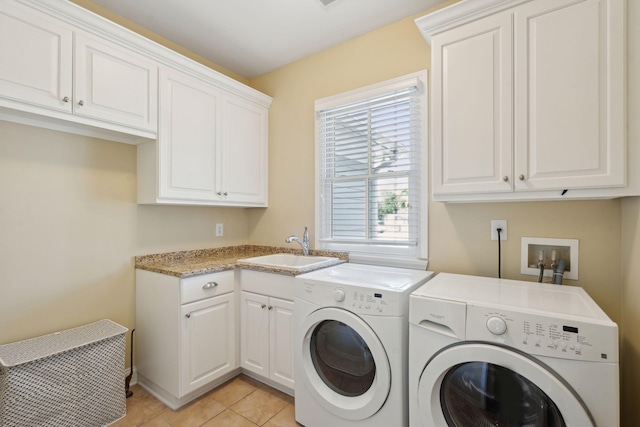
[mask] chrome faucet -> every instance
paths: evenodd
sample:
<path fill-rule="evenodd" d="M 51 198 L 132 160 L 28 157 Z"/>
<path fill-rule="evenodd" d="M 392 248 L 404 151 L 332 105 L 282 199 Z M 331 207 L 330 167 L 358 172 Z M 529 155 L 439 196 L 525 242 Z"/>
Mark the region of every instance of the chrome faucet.
<path fill-rule="evenodd" d="M 302 247 L 304 257 L 309 255 L 309 236 L 308 229 L 305 225 L 305 227 L 302 240 L 297 237 L 294 235 L 289 236 L 285 240 L 286 243 L 298 242 Z"/>

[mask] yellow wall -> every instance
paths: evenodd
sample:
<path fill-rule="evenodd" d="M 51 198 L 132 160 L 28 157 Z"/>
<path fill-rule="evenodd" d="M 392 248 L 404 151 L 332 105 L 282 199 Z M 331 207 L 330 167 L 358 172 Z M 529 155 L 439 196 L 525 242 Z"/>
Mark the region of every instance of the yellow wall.
<path fill-rule="evenodd" d="M 640 421 L 639 409 L 640 401 L 640 266 L 640 197 L 623 199 L 622 206 L 622 247 L 621 251 L 623 260 L 622 279 L 622 299 L 621 340 L 622 344 L 621 363 L 621 378 L 622 414 L 625 426 L 636 426 Z M 640 79 L 640 2 L 629 0 L 627 4 L 628 28 L 628 137 L 631 144 L 640 144 Z M 640 165 L 630 165 L 636 168 Z"/>
<path fill-rule="evenodd" d="M 637 425 L 640 415 L 638 415 L 638 398 L 640 394 L 640 275 L 640 198 L 630 198 L 623 201 L 623 259 L 624 263 L 622 292 L 623 296 L 622 311 L 622 338 L 621 371 L 622 384 L 621 391 L 623 416 L 629 426 Z"/>
<path fill-rule="evenodd" d="M 270 207 L 266 209 L 140 206 L 135 203 L 136 157 L 133 146 L 8 123 L 0 121 L 0 291 L 0 344 L 108 318 L 133 329 L 135 315 L 133 255 L 246 243 L 282 245 L 284 238 L 308 225 L 313 237 L 314 213 L 314 141 L 313 100 L 429 67 L 429 47 L 409 18 L 250 81 L 252 86 L 276 98 L 270 111 L 269 181 Z M 632 426 L 640 383 L 640 335 L 637 329 L 640 313 L 640 197 L 623 200 L 528 203 L 462 204 L 429 204 L 430 270 L 495 276 L 497 247 L 489 238 L 489 219 L 508 219 L 509 239 L 503 246 L 503 277 L 533 280 L 519 275 L 519 248 L 521 236 L 576 238 L 580 240 L 580 282 L 616 323 L 621 323 L 623 350 L 622 378 L 624 425 Z M 632 118 L 640 116 L 640 94 L 636 76 L 640 75 L 640 4 L 629 0 L 629 139 L 640 144 L 640 124 Z M 242 78 L 84 0 L 73 1 L 243 82 Z M 215 238 L 215 222 L 225 223 L 225 238 Z"/>
<path fill-rule="evenodd" d="M 640 321 L 640 229 L 640 201 L 632 199 L 622 200 L 467 204 L 429 203 L 429 270 L 495 276 L 497 259 L 496 242 L 489 240 L 490 219 L 508 219 L 509 240 L 503 244 L 503 277 L 516 279 L 535 280 L 533 276 L 520 276 L 520 242 L 522 236 L 580 239 L 580 281 L 564 283 L 583 286 L 611 318 L 620 324 L 624 346 L 622 376 L 624 426 L 635 426 L 637 422 L 638 393 L 640 389 L 640 369 L 635 368 L 640 362 L 640 334 L 636 326 Z M 306 224 L 314 235 L 314 100 L 430 67 L 430 50 L 411 17 L 251 80 L 252 86 L 274 97 L 269 124 L 269 177 L 270 209 L 250 211 L 250 241 L 255 244 L 281 244 L 283 237 L 299 233 Z M 637 77 L 640 73 L 640 4 L 630 1 L 628 6 L 629 34 L 629 140 L 640 145 L 640 123 L 633 118 L 640 117 L 640 96 Z M 622 282 L 623 261 L 625 276 L 624 287 Z"/>
<path fill-rule="evenodd" d="M 157 206 L 140 206 L 136 204 L 136 147 L 132 146 L 0 121 L 0 325 L 0 344 L 28 338 L 108 318 L 130 329 L 135 327 L 135 287 L 133 261 L 135 255 L 240 244 L 248 242 L 248 218 L 245 209 Z M 215 237 L 215 225 L 218 221 L 225 224 L 225 237 Z"/>
<path fill-rule="evenodd" d="M 299 233 L 307 224 L 313 237 L 314 213 L 314 100 L 430 67 L 430 49 L 411 17 L 251 80 L 252 86 L 274 97 L 270 111 L 269 130 L 269 209 L 250 212 L 250 242 L 257 244 L 279 244 L 291 233 Z M 580 240 L 580 279 L 577 284 L 584 287 L 614 320 L 620 320 L 620 200 L 576 202 L 457 204 L 429 203 L 429 268 L 433 270 L 495 276 L 497 271 L 497 243 L 490 240 L 490 219 L 508 219 L 508 239 L 503 246 L 503 278 L 534 280 L 535 276 L 520 276 L 520 242 L 522 236 L 537 237 L 571 238 Z"/>

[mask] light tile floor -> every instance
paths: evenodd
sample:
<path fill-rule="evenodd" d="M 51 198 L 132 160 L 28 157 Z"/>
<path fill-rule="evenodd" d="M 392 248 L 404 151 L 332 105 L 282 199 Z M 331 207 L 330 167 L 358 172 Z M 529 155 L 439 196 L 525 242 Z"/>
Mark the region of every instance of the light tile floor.
<path fill-rule="evenodd" d="M 271 427 L 286 427 L 301 426 L 294 419 L 294 401 L 292 397 L 244 375 L 240 375 L 176 411 L 170 409 L 141 387 L 135 384 L 131 389 L 134 394 L 127 401 L 127 416 L 112 426 L 119 427 L 254 427 L 258 426 Z"/>

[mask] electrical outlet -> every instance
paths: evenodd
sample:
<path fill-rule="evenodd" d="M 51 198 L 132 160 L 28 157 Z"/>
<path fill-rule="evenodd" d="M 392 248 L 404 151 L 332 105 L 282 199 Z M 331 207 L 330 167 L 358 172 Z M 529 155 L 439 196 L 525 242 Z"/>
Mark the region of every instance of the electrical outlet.
<path fill-rule="evenodd" d="M 500 238 L 501 241 L 507 240 L 507 220 L 491 220 L 491 240 L 498 240 L 498 234 L 497 229 L 501 227 Z"/>
<path fill-rule="evenodd" d="M 220 223 L 218 224 L 216 224 L 216 236 L 219 237 L 224 235 L 224 225 Z"/>

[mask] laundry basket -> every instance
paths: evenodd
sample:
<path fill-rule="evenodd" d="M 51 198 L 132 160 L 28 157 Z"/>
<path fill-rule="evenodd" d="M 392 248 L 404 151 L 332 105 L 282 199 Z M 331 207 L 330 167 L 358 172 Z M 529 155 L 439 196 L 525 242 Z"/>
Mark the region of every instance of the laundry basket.
<path fill-rule="evenodd" d="M 125 336 L 127 329 L 109 320 L 102 320 L 94 323 L 48 335 L 0 346 L 0 427 L 23 427 L 60 426 L 71 427 L 104 426 L 112 423 L 125 416 L 126 408 L 124 380 Z"/>

